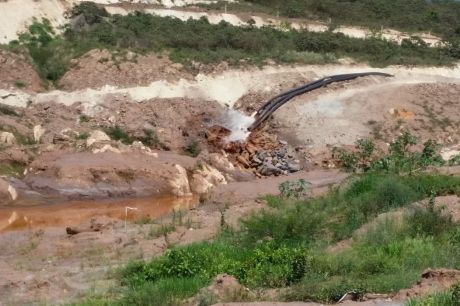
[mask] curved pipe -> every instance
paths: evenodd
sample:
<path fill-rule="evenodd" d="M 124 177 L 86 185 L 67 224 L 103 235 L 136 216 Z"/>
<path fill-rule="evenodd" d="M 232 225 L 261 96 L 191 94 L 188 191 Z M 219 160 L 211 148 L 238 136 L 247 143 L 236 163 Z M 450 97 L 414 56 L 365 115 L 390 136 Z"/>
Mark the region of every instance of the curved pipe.
<path fill-rule="evenodd" d="M 389 74 L 377 72 L 367 72 L 363 73 L 359 73 L 336 75 L 323 78 L 319 80 L 315 81 L 294 89 L 292 89 L 279 95 L 278 95 L 267 102 L 257 111 L 256 115 L 256 121 L 247 129 L 251 131 L 257 128 L 275 112 L 279 108 L 293 98 L 300 95 L 305 93 L 325 86 L 332 83 L 350 80 L 360 77 L 374 75 L 379 76 L 390 77 L 394 76 Z"/>

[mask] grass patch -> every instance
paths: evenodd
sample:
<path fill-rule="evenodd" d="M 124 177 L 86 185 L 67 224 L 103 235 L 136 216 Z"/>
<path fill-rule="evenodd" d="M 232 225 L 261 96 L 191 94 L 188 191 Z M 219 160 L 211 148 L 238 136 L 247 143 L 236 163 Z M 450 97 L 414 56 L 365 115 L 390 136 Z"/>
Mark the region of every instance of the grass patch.
<path fill-rule="evenodd" d="M 105 133 L 113 140 L 120 141 L 125 144 L 132 144 L 134 140 L 129 134 L 120 127 L 117 125 L 118 126 L 110 127 L 104 129 Z"/>
<path fill-rule="evenodd" d="M 251 288 L 291 288 L 285 296 L 284 300 L 335 302 L 346 292 L 354 291 L 358 296 L 369 292 L 388 293 L 411 286 L 419 277 L 422 271 L 429 267 L 460 268 L 460 259 L 456 255 L 460 250 L 460 226 L 433 206 L 433 200 L 423 207 L 406 210 L 402 218 L 373 221 L 379 214 L 400 208 L 416 201 L 434 196 L 459 192 L 460 178 L 440 175 L 399 176 L 395 174 L 367 173 L 353 178 L 320 198 L 274 197 L 267 198 L 272 208 L 247 217 L 242 223 L 241 229 L 234 231 L 225 228 L 214 241 L 173 248 L 159 258 L 149 261 L 131 262 L 118 273 L 123 291 L 112 303 L 146 305 L 153 300 L 158 300 L 167 305 L 197 294 L 199 289 L 208 284 L 217 274 L 226 273 L 236 276 L 242 284 Z M 327 249 L 339 240 L 355 237 L 350 248 L 336 253 L 328 253 Z M 355 231 L 364 224 L 375 221 L 366 233 L 357 235 Z"/>
<path fill-rule="evenodd" d="M 1 162 L 0 165 L 0 176 L 14 177 L 18 177 L 23 175 L 26 166 L 20 163 L 16 162 Z"/>
<path fill-rule="evenodd" d="M 409 306 L 460 306 L 460 283 L 457 283 L 450 288 L 447 292 L 432 294 L 425 297 L 410 300 L 404 305 Z"/>

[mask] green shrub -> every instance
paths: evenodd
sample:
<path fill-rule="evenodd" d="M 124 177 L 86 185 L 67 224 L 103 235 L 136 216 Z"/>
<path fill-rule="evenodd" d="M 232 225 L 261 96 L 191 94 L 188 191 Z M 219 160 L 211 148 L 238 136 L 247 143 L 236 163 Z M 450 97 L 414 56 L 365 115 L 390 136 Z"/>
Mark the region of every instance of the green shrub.
<path fill-rule="evenodd" d="M 201 152 L 200 143 L 196 140 L 191 140 L 184 149 L 184 152 L 188 155 L 192 157 L 197 157 L 200 153 Z"/>
<path fill-rule="evenodd" d="M 110 138 L 117 141 L 120 141 L 125 144 L 132 144 L 134 140 L 131 136 L 120 127 L 117 125 L 115 126 L 106 128 L 105 131 Z"/>
<path fill-rule="evenodd" d="M 349 151 L 339 148 L 333 148 L 333 157 L 338 161 L 342 168 L 349 172 L 376 171 L 382 171 L 398 173 L 409 173 L 425 169 L 429 166 L 443 166 L 445 162 L 437 151 L 439 146 L 432 140 L 425 142 L 422 152 L 413 152 L 412 147 L 417 144 L 417 138 L 407 131 L 405 131 L 390 144 L 388 154 L 380 158 L 373 154 L 375 145 L 369 140 L 360 140 L 356 143 L 355 150 Z"/>
<path fill-rule="evenodd" d="M 16 80 L 14 83 L 16 87 L 21 89 L 27 87 L 27 83 L 21 80 Z"/>
<path fill-rule="evenodd" d="M 284 182 L 279 185 L 279 189 L 281 197 L 288 198 L 293 198 L 291 197 L 297 198 L 304 197 L 309 194 L 310 191 L 309 188 L 311 184 L 303 179 L 299 179 L 301 180 L 293 181 L 288 181 Z"/>
<path fill-rule="evenodd" d="M 174 18 L 157 16 L 139 12 L 131 13 L 125 16 L 108 14 L 105 10 L 94 4 L 85 2 L 72 8 L 69 16 L 83 16 L 86 26 L 68 24 L 63 35 L 56 35 L 46 18 L 41 22 L 35 21 L 26 32 L 19 35 L 19 40 L 10 44 L 10 48 L 19 49 L 26 49 L 42 78 L 55 83 L 67 71 L 71 64 L 71 59 L 76 58 L 93 49 L 103 48 L 115 51 L 124 51 L 130 49 L 140 53 L 165 51 L 169 53 L 172 60 L 183 63 L 190 68 L 192 62 L 217 63 L 224 61 L 234 65 L 247 64 L 261 65 L 269 58 L 278 62 L 319 64 L 332 62 L 337 58 L 345 56 L 368 62 L 375 66 L 383 66 L 395 64 L 414 65 L 445 65 L 452 64 L 460 57 L 460 53 L 453 52 L 451 47 L 430 47 L 415 40 L 399 45 L 376 37 L 362 39 L 348 37 L 342 34 L 329 31 L 322 33 L 292 30 L 283 31 L 268 27 L 257 28 L 252 26 L 238 27 L 225 22 L 214 25 L 209 23 L 207 19 L 182 21 Z M 299 11 L 299 1 L 291 0 L 286 8 L 292 15 Z"/>

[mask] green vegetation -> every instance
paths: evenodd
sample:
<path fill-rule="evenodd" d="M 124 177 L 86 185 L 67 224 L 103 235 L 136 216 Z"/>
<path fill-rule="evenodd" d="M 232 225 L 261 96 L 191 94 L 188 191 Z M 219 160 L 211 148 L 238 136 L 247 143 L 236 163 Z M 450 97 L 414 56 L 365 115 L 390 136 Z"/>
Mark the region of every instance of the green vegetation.
<path fill-rule="evenodd" d="M 148 261 L 130 262 L 120 273 L 121 293 L 116 297 L 94 301 L 94 305 L 152 305 L 152 301 L 165 305 L 177 305 L 178 301 L 194 295 L 218 274 L 227 273 L 235 276 L 242 283 L 250 288 L 274 288 L 291 287 L 283 299 L 292 300 L 335 302 L 345 293 L 353 291 L 359 295 L 369 292 L 394 292 L 414 284 L 423 270 L 429 267 L 460 268 L 460 259 L 457 255 L 460 251 L 460 226 L 433 204 L 433 199 L 425 206 L 409 206 L 413 202 L 440 195 L 460 193 L 460 177 L 424 174 L 400 176 L 396 174 L 368 173 L 352 178 L 342 186 L 332 189 L 324 196 L 317 198 L 278 197 L 277 204 L 269 209 L 250 216 L 242 222 L 240 230 L 234 231 L 222 226 L 222 232 L 214 241 L 173 248 L 159 258 Z M 402 208 L 406 208 L 402 218 L 375 218 L 380 214 Z M 333 253 L 327 249 L 352 236 L 350 247 Z M 358 234 L 356 230 L 367 223 L 367 232 Z"/>
<path fill-rule="evenodd" d="M 298 198 L 306 196 L 309 194 L 309 190 L 310 184 L 303 179 L 299 179 L 301 180 L 293 181 L 287 181 L 280 184 L 279 187 L 280 194 L 282 198 Z"/>
<path fill-rule="evenodd" d="M 88 116 L 83 114 L 79 116 L 79 121 L 80 123 L 84 123 L 89 122 L 91 118 Z"/>
<path fill-rule="evenodd" d="M 258 28 L 251 26 L 239 27 L 223 22 L 217 25 L 210 24 L 207 19 L 182 21 L 172 18 L 165 18 L 138 12 L 126 16 L 111 15 L 94 4 L 86 3 L 76 7 L 69 13 L 69 17 L 78 17 L 80 22 L 73 26 L 68 24 L 63 35 L 56 35 L 47 20 L 40 22 L 36 21 L 29 27 L 28 32 L 20 35 L 19 40 L 11 43 L 10 48 L 14 50 L 26 50 L 43 79 L 55 82 L 69 69 L 72 59 L 80 56 L 93 49 L 104 48 L 114 51 L 125 51 L 129 49 L 138 52 L 167 52 L 172 60 L 183 63 L 190 68 L 193 61 L 209 64 L 226 61 L 233 65 L 246 64 L 263 64 L 265 60 L 270 59 L 280 62 L 293 63 L 328 63 L 344 56 L 367 62 L 376 66 L 384 66 L 393 64 L 416 65 L 450 65 L 460 57 L 460 49 L 457 44 L 451 44 L 447 47 L 430 47 L 418 38 L 406 39 L 401 45 L 381 39 L 377 36 L 365 39 L 350 38 L 340 33 L 327 32 L 320 33 L 292 30 L 283 31 L 268 27 Z"/>
<path fill-rule="evenodd" d="M 429 166 L 455 165 L 457 161 L 456 155 L 446 163 L 437 152 L 438 145 L 434 141 L 430 140 L 424 143 L 424 147 L 421 152 L 417 152 L 413 148 L 417 143 L 417 138 L 406 130 L 389 145 L 388 154 L 383 157 L 379 157 L 375 152 L 375 145 L 372 141 L 363 139 L 358 141 L 355 146 L 355 150 L 349 151 L 339 148 L 334 148 L 333 154 L 343 168 L 350 172 L 383 171 L 397 173 L 410 173 L 422 170 Z"/>
<path fill-rule="evenodd" d="M 4 162 L 0 163 L 0 176 L 14 177 L 18 177 L 22 175 L 23 175 L 25 169 L 25 165 L 17 162 Z"/>
<path fill-rule="evenodd" d="M 74 137 L 78 140 L 85 140 L 89 138 L 90 134 L 87 132 L 83 132 L 79 133 Z"/>
<path fill-rule="evenodd" d="M 18 88 L 23 88 L 27 87 L 27 83 L 23 82 L 25 81 L 20 80 L 16 80 L 15 82 L 15 86 Z"/>
<path fill-rule="evenodd" d="M 114 140 L 119 141 L 125 144 L 131 144 L 135 141 L 139 141 L 143 143 L 143 144 L 147 146 L 152 147 L 162 146 L 155 132 L 151 130 L 143 129 L 143 136 L 135 136 L 123 130 L 120 126 L 116 125 L 117 126 L 109 127 L 105 128 L 104 130 L 109 137 Z"/>
<path fill-rule="evenodd" d="M 201 152 L 200 143 L 195 139 L 194 139 L 190 141 L 189 142 L 185 148 L 184 147 L 184 152 L 188 155 L 192 157 L 197 157 L 200 153 Z"/>
<path fill-rule="evenodd" d="M 406 306 L 460 306 L 460 282 L 451 287 L 449 291 L 442 293 L 432 294 L 426 297 L 419 299 L 413 299 L 406 303 Z"/>
<path fill-rule="evenodd" d="M 112 139 L 118 141 L 120 141 L 125 144 L 132 144 L 134 140 L 131 136 L 120 127 L 117 124 L 116 126 L 105 128 L 105 133 Z"/>
<path fill-rule="evenodd" d="M 459 37 L 460 31 L 460 3 L 457 1 L 449 0 L 443 1 L 409 0 L 325 0 L 321 1 L 309 0 L 246 0 L 246 2 L 256 4 L 254 8 L 256 10 L 261 7 L 265 7 L 265 11 L 269 10 L 271 14 L 279 14 L 289 17 L 304 17 L 316 19 L 321 19 L 325 21 L 330 21 L 334 24 L 342 24 L 363 26 L 380 30 L 381 27 L 397 29 L 410 32 L 417 31 L 433 32 L 444 37 Z"/>

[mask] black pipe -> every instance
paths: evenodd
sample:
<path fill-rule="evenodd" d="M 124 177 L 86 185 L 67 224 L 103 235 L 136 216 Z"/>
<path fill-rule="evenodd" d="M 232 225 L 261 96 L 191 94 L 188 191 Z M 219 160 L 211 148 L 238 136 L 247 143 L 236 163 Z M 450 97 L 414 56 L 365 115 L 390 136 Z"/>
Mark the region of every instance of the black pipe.
<path fill-rule="evenodd" d="M 305 93 L 325 86 L 332 83 L 337 82 L 355 79 L 356 78 L 365 76 L 374 75 L 388 77 L 392 77 L 392 75 L 384 73 L 376 72 L 367 72 L 363 73 L 344 74 L 326 77 L 313 82 L 307 84 L 297 88 L 292 89 L 288 91 L 278 95 L 267 102 L 257 111 L 256 116 L 256 120 L 248 129 L 249 131 L 253 130 L 257 128 L 269 117 L 279 108 L 293 98 L 300 95 Z"/>

